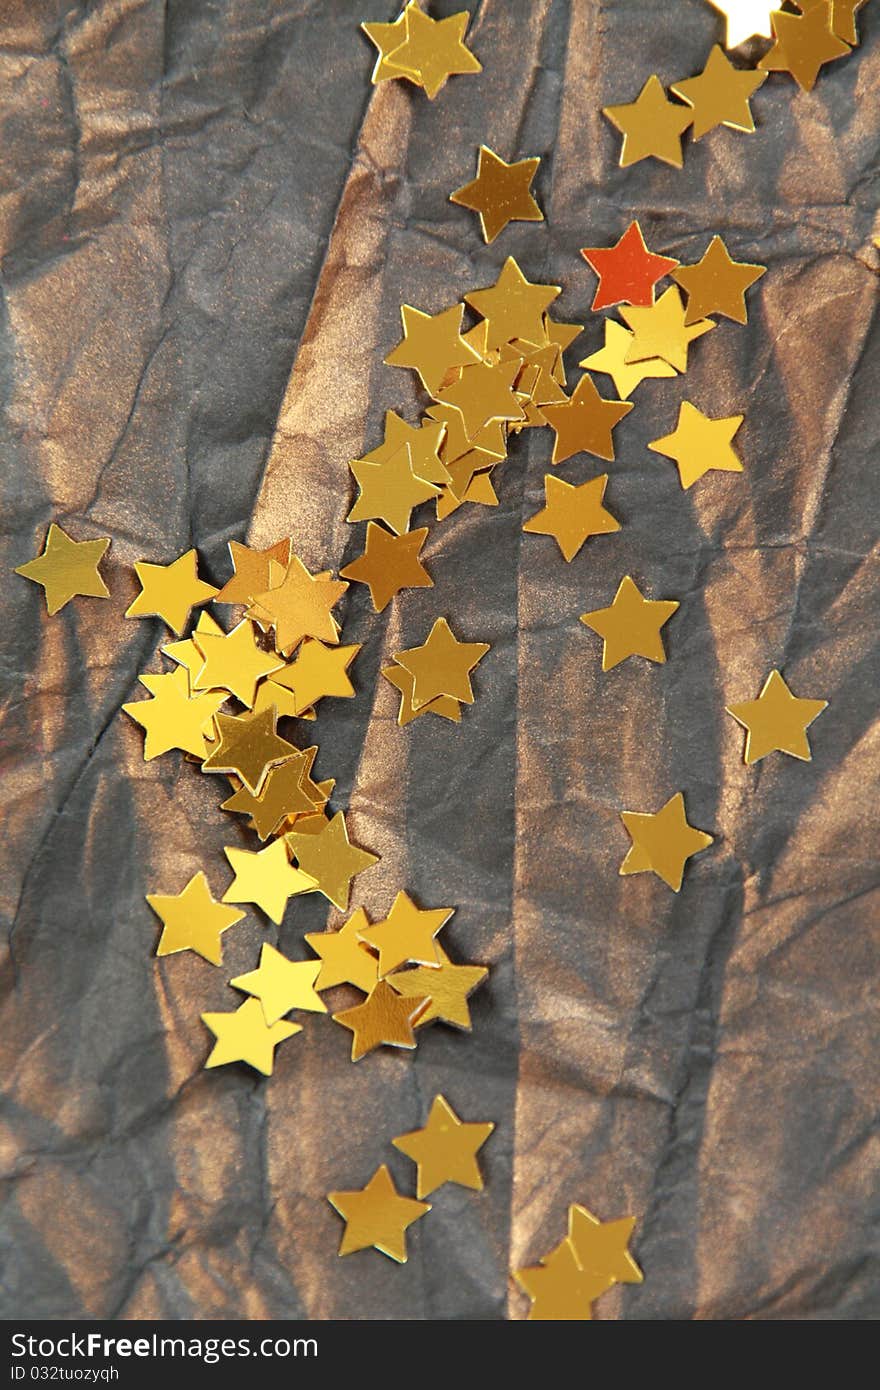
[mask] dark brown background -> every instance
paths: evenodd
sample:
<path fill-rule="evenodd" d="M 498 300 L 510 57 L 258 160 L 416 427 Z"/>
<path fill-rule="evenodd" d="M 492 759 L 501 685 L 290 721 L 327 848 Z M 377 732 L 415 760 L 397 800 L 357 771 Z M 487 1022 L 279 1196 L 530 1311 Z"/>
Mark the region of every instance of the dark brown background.
<path fill-rule="evenodd" d="M 507 1272 L 558 1242 L 569 1201 L 584 1201 L 605 1219 L 633 1212 L 646 1283 L 605 1296 L 598 1316 L 637 1318 L 878 1316 L 878 1001 L 876 544 L 880 355 L 872 226 L 879 201 L 880 11 L 867 6 L 863 49 L 827 70 L 810 96 L 776 76 L 756 95 L 757 135 L 719 131 L 688 149 L 683 172 L 650 162 L 622 172 L 601 105 L 631 100 L 652 70 L 669 82 L 700 70 L 722 23 L 702 0 L 489 0 L 470 7 L 482 76 L 455 79 L 434 104 L 400 84 L 370 87 L 371 52 L 356 23 L 397 13 L 388 0 L 4 0 L 0 25 L 3 469 L 4 821 L 0 899 L 11 945 L 3 967 L 3 1311 L 7 1317 L 502 1318 L 526 1309 Z M 407 594 L 378 619 L 356 585 L 343 606 L 346 641 L 361 641 L 356 700 L 326 705 L 316 728 L 319 776 L 334 776 L 357 839 L 384 856 L 355 897 L 379 916 L 402 886 L 425 904 L 458 906 L 447 940 L 456 957 L 491 964 L 470 1037 L 435 1027 L 414 1054 L 347 1061 L 349 1034 L 316 1017 L 281 1051 L 268 1083 L 243 1070 L 202 1071 L 209 1044 L 198 1013 L 236 1004 L 225 979 L 254 965 L 262 938 L 303 955 L 302 934 L 328 920 L 320 898 L 294 901 L 280 935 L 250 918 L 228 935 L 222 972 L 189 955 L 158 963 L 146 892 L 176 892 L 202 866 L 219 896 L 229 879 L 221 846 L 253 842 L 218 809 L 222 787 L 173 755 L 144 765 L 141 732 L 117 713 L 144 668 L 158 669 L 159 624 L 123 621 L 136 558 L 166 561 L 194 543 L 222 583 L 229 537 L 268 543 L 287 533 L 310 566 L 339 566 L 357 554 L 363 529 L 346 527 L 349 458 L 378 443 L 384 408 L 418 409 L 409 375 L 383 366 L 404 300 L 434 311 L 493 279 L 509 253 L 531 278 L 562 284 L 561 317 L 585 315 L 594 284 L 577 248 L 614 241 L 635 214 L 654 248 L 693 261 L 720 230 L 737 257 L 768 264 L 746 329 L 725 323 L 695 348 L 687 381 L 647 382 L 619 436 L 607 500 L 626 525 L 564 565 L 552 541 L 520 532 L 539 502 L 552 436 L 529 431 L 498 474 L 499 509 L 465 508 L 432 532 L 427 551 L 437 588 Z M 467 1119 L 496 1119 L 481 1196 L 450 1187 L 412 1234 L 404 1268 L 369 1252 L 337 1260 L 340 1224 L 324 1193 L 363 1184 L 381 1160 L 407 1185 L 413 1172 L 389 1138 L 420 1123 L 439 1088 Z M 401 731 L 379 662 L 420 639 L 441 612 L 464 638 L 493 643 L 460 728 L 429 718 Z M 623 572 L 683 606 L 668 628 L 669 664 L 627 663 L 605 677 L 577 614 L 607 602 Z M 812 765 L 777 756 L 749 769 L 725 702 L 752 698 L 774 665 L 799 693 L 832 701 L 814 730 Z M 618 878 L 627 843 L 619 809 L 653 810 L 682 788 L 693 822 L 718 836 L 675 897 L 654 877 Z M 536 188 L 547 223 L 512 227 L 489 249 L 447 193 L 471 177 L 480 140 L 507 157 L 541 155 Z M 49 621 L 39 592 L 8 572 L 36 552 L 53 517 L 79 538 L 111 534 L 110 603 L 80 600 Z M 645 442 L 671 430 L 683 395 L 713 415 L 743 411 L 743 476 L 712 474 L 687 494 Z M 591 318 L 570 362 L 601 344 L 601 318 Z M 600 470 L 583 456 L 562 469 L 575 482 Z"/>

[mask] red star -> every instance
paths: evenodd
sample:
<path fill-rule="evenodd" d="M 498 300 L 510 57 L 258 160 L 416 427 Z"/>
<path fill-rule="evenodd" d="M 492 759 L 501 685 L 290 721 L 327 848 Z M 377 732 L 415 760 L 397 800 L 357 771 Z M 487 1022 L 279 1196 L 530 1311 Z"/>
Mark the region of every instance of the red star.
<path fill-rule="evenodd" d="M 638 221 L 633 221 L 614 247 L 606 248 L 583 248 L 580 253 L 600 278 L 591 308 L 595 311 L 623 302 L 640 307 L 649 307 L 654 304 L 654 285 L 680 263 L 675 259 L 648 252 Z"/>

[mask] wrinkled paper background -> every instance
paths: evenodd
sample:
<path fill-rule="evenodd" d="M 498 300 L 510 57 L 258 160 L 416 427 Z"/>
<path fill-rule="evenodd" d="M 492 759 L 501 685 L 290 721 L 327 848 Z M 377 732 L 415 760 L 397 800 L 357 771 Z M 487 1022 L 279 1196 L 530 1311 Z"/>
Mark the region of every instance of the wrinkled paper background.
<path fill-rule="evenodd" d="M 492 1319 L 525 1314 L 507 1271 L 544 1254 L 564 1235 L 566 1204 L 583 1200 L 605 1219 L 633 1212 L 646 1283 L 605 1295 L 596 1315 L 629 1318 L 865 1318 L 878 1316 L 878 1002 L 876 545 L 880 352 L 873 225 L 880 195 L 880 6 L 862 11 L 863 48 L 826 71 L 810 96 L 776 76 L 756 95 L 757 135 L 718 131 L 687 151 L 681 173 L 651 161 L 622 172 L 601 105 L 631 100 L 652 70 L 668 82 L 700 70 L 722 23 L 702 0 L 488 0 L 468 6 L 483 76 L 454 79 L 433 105 L 401 84 L 369 85 L 373 55 L 356 24 L 396 15 L 389 0 L 4 0 L 0 26 L 3 469 L 3 917 L 3 1310 L 6 1317 Z M 171 755 L 145 765 L 140 730 L 118 713 L 143 669 L 161 669 L 159 623 L 124 621 L 136 558 L 167 561 L 195 543 L 210 579 L 223 583 L 230 537 L 266 544 L 288 533 L 312 568 L 339 567 L 358 554 L 363 529 L 347 527 L 350 458 L 377 444 L 386 407 L 415 416 L 421 402 L 409 374 L 384 367 L 404 300 L 433 311 L 490 282 L 511 253 L 531 278 L 564 285 L 556 316 L 590 319 L 570 365 L 603 340 L 579 246 L 612 243 L 636 214 L 653 248 L 693 261 L 720 230 L 737 258 L 768 264 L 746 329 L 725 323 L 694 348 L 688 380 L 646 382 L 619 433 L 607 501 L 625 527 L 564 565 L 552 540 L 521 534 L 522 518 L 539 507 L 552 435 L 527 431 L 497 474 L 499 508 L 465 507 L 431 533 L 426 553 L 437 588 L 408 593 L 377 618 L 361 585 L 344 602 L 345 641 L 362 643 L 355 700 L 330 702 L 304 731 L 358 841 L 383 855 L 354 896 L 378 917 L 401 886 L 426 905 L 457 905 L 446 939 L 455 957 L 491 964 L 490 983 L 473 998 L 473 1035 L 431 1028 L 414 1055 L 376 1054 L 352 1067 L 347 1032 L 313 1016 L 264 1082 L 245 1069 L 202 1070 L 210 1042 L 198 1014 L 237 1003 L 225 980 L 253 966 L 264 938 L 304 957 L 303 933 L 328 921 L 323 898 L 293 900 L 280 935 L 252 914 L 226 938 L 222 972 L 187 954 L 158 963 L 146 891 L 175 892 L 202 866 L 218 896 L 229 882 L 222 845 L 256 843 L 219 805 L 225 784 Z M 341 1261 L 328 1188 L 360 1187 L 384 1160 L 408 1192 L 415 1172 L 389 1139 L 420 1124 L 439 1089 L 466 1119 L 495 1119 L 483 1195 L 448 1187 L 412 1233 L 407 1267 L 366 1252 Z M 463 638 L 493 643 L 460 728 L 428 718 L 403 731 L 379 665 L 442 612 Z M 627 570 L 656 596 L 680 598 L 664 667 L 633 660 L 605 677 L 578 614 L 606 603 Z M 804 695 L 828 697 L 809 765 L 776 756 L 750 770 L 725 702 L 753 698 L 773 665 Z M 621 880 L 622 808 L 653 810 L 681 788 L 693 822 L 718 836 L 675 897 L 650 875 Z M 507 156 L 541 155 L 536 189 L 547 223 L 513 226 L 490 248 L 447 194 L 471 177 L 479 141 Z M 36 552 L 53 517 L 80 539 L 109 534 L 111 603 L 79 600 L 49 621 L 40 591 L 8 573 Z M 683 395 L 716 416 L 742 411 L 743 476 L 713 474 L 689 493 L 645 442 L 671 430 Z M 583 456 L 562 469 L 575 482 L 601 470 Z"/>

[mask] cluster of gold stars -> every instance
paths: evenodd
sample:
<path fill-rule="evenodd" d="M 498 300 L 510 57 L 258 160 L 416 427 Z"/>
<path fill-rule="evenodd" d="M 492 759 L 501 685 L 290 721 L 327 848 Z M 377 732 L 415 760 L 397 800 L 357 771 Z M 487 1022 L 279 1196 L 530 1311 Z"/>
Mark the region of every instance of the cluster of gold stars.
<path fill-rule="evenodd" d="M 470 15 L 465 11 L 437 21 L 423 12 L 416 0 L 410 0 L 399 17 L 393 23 L 365 22 L 360 26 L 379 53 L 372 74 L 373 85 L 395 78 L 405 80 L 424 90 L 430 99 L 434 99 L 452 75 L 482 72 L 482 66 L 464 41 Z"/>
<path fill-rule="evenodd" d="M 583 1206 L 572 1204 L 569 1209 L 568 1235 L 535 1266 L 516 1270 L 515 1277 L 531 1300 L 529 1320 L 591 1320 L 593 1301 L 617 1283 L 642 1283 L 642 1272 L 628 1248 L 635 1221 L 632 1217 L 603 1223 Z"/>

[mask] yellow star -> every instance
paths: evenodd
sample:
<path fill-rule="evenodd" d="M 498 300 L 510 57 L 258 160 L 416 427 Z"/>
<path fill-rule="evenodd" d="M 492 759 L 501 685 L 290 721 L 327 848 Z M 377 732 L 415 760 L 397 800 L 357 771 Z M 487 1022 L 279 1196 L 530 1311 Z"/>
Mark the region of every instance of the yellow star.
<path fill-rule="evenodd" d="M 433 1100 L 426 1125 L 422 1128 L 399 1136 L 392 1140 L 393 1146 L 417 1164 L 417 1198 L 422 1199 L 449 1181 L 476 1191 L 483 1191 L 484 1184 L 476 1156 L 495 1128 L 494 1122 L 476 1123 L 462 1122 L 442 1095 L 438 1094 Z"/>
<path fill-rule="evenodd" d="M 782 0 L 708 0 L 709 4 L 726 17 L 726 48 L 730 49 L 738 46 L 752 37 L 772 38 L 771 13 Z"/>
<path fill-rule="evenodd" d="M 426 482 L 441 485 L 448 482 L 448 473 L 439 456 L 440 445 L 444 438 L 444 422 L 434 419 L 424 420 L 417 426 L 411 425 L 394 411 L 387 411 L 385 415 L 383 443 L 363 456 L 361 462 L 368 464 L 384 464 L 406 444 L 410 447 L 412 470 L 416 477 Z"/>
<path fill-rule="evenodd" d="M 669 90 L 694 109 L 692 137 L 696 142 L 720 124 L 748 133 L 756 129 L 749 103 L 751 97 L 766 79 L 766 74 L 735 68 L 726 57 L 721 47 L 715 44 L 701 75 L 672 84 Z"/>
<path fill-rule="evenodd" d="M 275 1048 L 282 1041 L 302 1031 L 301 1025 L 279 1020 L 270 1027 L 266 1025 L 261 1004 L 257 999 L 247 999 L 237 1010 L 230 1012 L 208 1012 L 201 1015 L 202 1020 L 217 1040 L 205 1064 L 206 1069 L 239 1061 L 244 1062 L 265 1075 L 272 1075 Z"/>
<path fill-rule="evenodd" d="M 589 612 L 581 616 L 580 621 L 604 639 L 602 671 L 609 671 L 629 656 L 640 655 L 658 663 L 665 663 L 666 655 L 660 630 L 681 605 L 676 601 L 653 601 L 645 599 L 630 576 L 624 576 L 610 607 Z"/>
<path fill-rule="evenodd" d="M 262 943 L 259 969 L 232 979 L 229 984 L 260 1000 L 266 1024 L 270 1026 L 293 1010 L 327 1013 L 326 1006 L 315 991 L 315 982 L 321 967 L 318 961 L 291 961 L 269 943 Z"/>
<path fill-rule="evenodd" d="M 51 522 L 41 555 L 16 568 L 14 572 L 43 587 L 48 614 L 53 615 L 76 595 L 108 598 L 110 594 L 99 572 L 98 566 L 110 543 L 110 538 L 78 542 L 74 541 L 55 523 Z"/>
<path fill-rule="evenodd" d="M 608 478 L 607 473 L 580 485 L 570 485 L 560 478 L 547 474 L 544 478 L 546 505 L 523 524 L 523 532 L 553 536 L 567 562 L 572 560 L 589 537 L 618 531 L 621 523 L 602 505 Z"/>
<path fill-rule="evenodd" d="M 707 416 L 689 402 L 685 401 L 681 403 L 678 421 L 675 432 L 647 444 L 649 449 L 674 460 L 678 467 L 682 489 L 688 489 L 710 470 L 742 472 L 743 466 L 732 445 L 732 441 L 745 418 L 742 414 L 714 419 Z"/>
<path fill-rule="evenodd" d="M 416 475 L 413 469 L 412 453 L 409 444 L 404 444 L 382 464 L 371 464 L 362 459 L 350 461 L 349 467 L 359 486 L 360 495 L 346 518 L 350 522 L 371 519 L 382 519 L 398 536 L 409 531 L 412 510 L 416 507 L 439 494 L 440 489 Z"/>
<path fill-rule="evenodd" d="M 673 891 L 680 891 L 686 860 L 713 844 L 712 836 L 691 826 L 686 819 L 683 793 L 676 793 L 657 814 L 622 812 L 621 818 L 632 840 L 632 845 L 621 865 L 619 873 L 624 876 L 653 870 Z"/>
<path fill-rule="evenodd" d="M 611 401 L 601 398 L 590 376 L 585 373 L 579 381 L 570 399 L 564 404 L 543 406 L 541 413 L 556 434 L 551 463 L 556 465 L 580 452 L 588 452 L 607 460 L 615 460 L 612 430 L 633 409 L 632 402 Z"/>
<path fill-rule="evenodd" d="M 285 539 L 264 550 L 256 550 L 235 541 L 228 542 L 228 549 L 234 572 L 232 576 L 214 597 L 214 602 L 229 604 L 248 604 L 252 602 L 256 594 L 266 590 L 271 585 L 270 562 L 276 561 L 286 568 L 290 559 L 290 539 Z"/>
<path fill-rule="evenodd" d="M 648 378 L 670 378 L 678 374 L 671 365 L 659 358 L 627 364 L 626 355 L 632 346 L 633 334 L 616 320 L 605 318 L 605 342 L 604 346 L 580 362 L 580 367 L 612 376 L 618 396 L 623 400 L 627 400 L 642 381 Z"/>
<path fill-rule="evenodd" d="M 489 975 L 486 967 L 453 964 L 438 944 L 437 951 L 439 966 L 421 966 L 396 972 L 389 977 L 389 982 L 399 994 L 407 998 L 428 998 L 429 1002 L 416 1021 L 415 1027 L 419 1028 L 433 1021 L 441 1021 L 466 1031 L 471 1031 L 471 1018 L 467 1000 L 470 994 Z"/>
<path fill-rule="evenodd" d="M 748 318 L 744 294 L 765 272 L 766 268 L 756 264 L 735 262 L 731 258 L 721 237 L 716 234 L 700 262 L 691 266 L 680 266 L 671 275 L 689 296 L 684 322 L 686 327 L 699 323 L 709 314 L 718 313 L 744 325 Z"/>
<path fill-rule="evenodd" d="M 407 39 L 392 55 L 394 64 L 415 72 L 429 99 L 435 98 L 450 76 L 457 74 L 479 73 L 483 66 L 463 42 L 470 17 L 466 11 L 440 20 L 433 20 L 414 4 L 409 4 L 404 12 Z"/>
<path fill-rule="evenodd" d="M 444 403 L 453 406 L 460 412 L 467 435 L 473 442 L 483 428 L 490 423 L 525 419 L 525 413 L 513 389 L 520 367 L 519 361 L 493 364 L 480 362 L 462 369 L 460 378 L 442 391 L 441 398 Z"/>
<path fill-rule="evenodd" d="M 334 1020 L 352 1032 L 351 1060 L 356 1061 L 379 1046 L 386 1045 L 412 1050 L 416 1047 L 413 1025 L 428 1002 L 423 998 L 403 998 L 385 980 L 379 980 L 363 1003 L 333 1015 Z"/>
<path fill-rule="evenodd" d="M 172 749 L 180 749 L 200 759 L 205 757 L 207 750 L 207 737 L 213 730 L 214 717 L 226 698 L 225 692 L 211 692 L 190 698 L 189 676 L 182 666 L 167 674 L 140 676 L 141 683 L 151 692 L 152 699 L 122 704 L 123 711 L 144 728 L 146 735 L 144 747 L 144 761 L 149 761 Z"/>
<path fill-rule="evenodd" d="M 452 697 L 444 695 L 430 701 L 416 710 L 413 706 L 412 699 L 416 681 L 410 672 L 395 664 L 382 668 L 382 675 L 399 691 L 401 696 L 397 723 L 403 727 L 425 714 L 432 713 L 456 723 L 461 720 L 461 707 L 459 701 Z"/>
<path fill-rule="evenodd" d="M 323 575 L 312 575 L 296 556 L 292 556 L 282 582 L 255 596 L 255 601 L 267 615 L 271 624 L 275 626 L 275 644 L 278 651 L 288 657 L 304 637 L 313 637 L 332 643 L 338 642 L 338 630 L 331 611 L 349 585 L 342 581 L 334 581 Z"/>
<path fill-rule="evenodd" d="M 530 1320 L 590 1320 L 592 1316 L 591 1303 L 615 1282 L 608 1277 L 585 1272 L 579 1266 L 570 1242 L 565 1238 L 539 1265 L 515 1271 L 515 1277 L 533 1302 L 528 1315 Z"/>
<path fill-rule="evenodd" d="M 404 588 L 415 587 L 433 587 L 433 581 L 420 559 L 420 553 L 428 532 L 427 527 L 398 536 L 391 535 L 380 526 L 371 521 L 367 525 L 366 539 L 364 553 L 340 572 L 341 577 L 367 585 L 375 612 L 382 612 L 392 598 Z"/>
<path fill-rule="evenodd" d="M 633 332 L 633 338 L 625 357 L 627 364 L 660 357 L 681 373 L 687 370 L 689 344 L 718 325 L 705 318 L 689 324 L 680 292 L 676 286 L 670 286 L 652 307 L 621 306 L 620 312 Z"/>
<path fill-rule="evenodd" d="M 468 704 L 474 703 L 474 697 L 469 674 L 491 648 L 486 642 L 462 643 L 455 638 L 445 618 L 437 618 L 428 637 L 422 646 L 398 652 L 394 660 L 412 675 L 415 683 L 412 700 L 413 709 L 417 710 L 443 694 Z"/>
<path fill-rule="evenodd" d="M 490 351 L 516 339 L 540 346 L 546 341 L 544 313 L 561 292 L 560 287 L 529 282 L 523 274 L 514 258 L 508 257 L 494 286 L 471 292 L 464 296 L 466 303 L 488 323 L 486 334 L 486 350 Z"/>
<path fill-rule="evenodd" d="M 294 714 L 298 716 L 324 697 L 353 697 L 355 690 L 346 672 L 354 658 L 361 649 L 361 645 L 329 647 L 314 639 L 306 639 L 299 648 L 295 660 L 274 676 L 274 683 L 293 691 L 295 695 Z"/>
<path fill-rule="evenodd" d="M 417 74 L 412 70 L 399 65 L 396 61 L 396 52 L 407 39 L 406 9 L 416 7 L 416 0 L 410 0 L 410 3 L 394 23 L 372 22 L 363 22 L 360 27 L 377 49 L 378 54 L 371 77 L 372 85 L 397 77 L 409 80 L 416 85 L 420 85 Z"/>
<path fill-rule="evenodd" d="M 226 907 L 213 898 L 205 874 L 200 870 L 190 880 L 178 895 L 146 894 L 146 901 L 163 923 L 163 930 L 155 953 L 157 957 L 191 949 L 212 965 L 222 964 L 221 934 L 244 917 L 245 913 L 234 908 Z"/>
<path fill-rule="evenodd" d="M 210 689 L 221 690 L 234 695 L 243 704 L 251 708 L 254 702 L 258 683 L 266 676 L 284 666 L 284 662 L 275 655 L 263 651 L 257 644 L 255 627 L 246 617 L 228 633 L 213 634 L 206 632 L 199 634 L 198 644 L 204 655 L 204 660 L 192 683 L 194 691 Z"/>
<path fill-rule="evenodd" d="M 693 113 L 688 107 L 669 101 L 656 74 L 648 78 L 635 102 L 604 107 L 603 114 L 624 136 L 619 160 L 620 167 L 625 168 L 652 156 L 679 169 L 683 164 L 681 137 L 692 121 Z"/>
<path fill-rule="evenodd" d="M 376 1172 L 364 1189 L 353 1191 L 333 1191 L 328 1194 L 329 1201 L 347 1224 L 338 1253 L 341 1257 L 355 1251 L 373 1247 L 399 1263 L 406 1263 L 407 1257 L 405 1233 L 407 1228 L 431 1209 L 430 1204 L 403 1197 L 397 1192 L 387 1166 L 383 1164 Z"/>
<path fill-rule="evenodd" d="M 485 243 L 491 243 L 512 220 L 544 221 L 543 213 L 529 189 L 540 162 L 539 158 L 527 158 L 509 164 L 484 145 L 480 145 L 476 178 L 451 194 L 448 201 L 478 212 Z"/>
<path fill-rule="evenodd" d="M 796 15 L 774 10 L 771 17 L 775 42 L 770 50 L 757 64 L 759 69 L 767 71 L 789 71 L 803 91 L 812 91 L 822 66 L 835 59 L 848 55 L 850 50 L 847 44 L 832 31 L 830 10 L 827 4 L 811 8 L 806 14 Z"/>
<path fill-rule="evenodd" d="M 584 1207 L 573 1203 L 569 1210 L 569 1228 L 568 1239 L 580 1267 L 586 1272 L 609 1277 L 616 1283 L 643 1283 L 643 1273 L 627 1248 L 635 1223 L 634 1216 L 603 1223 Z"/>
<path fill-rule="evenodd" d="M 277 925 L 281 924 L 289 897 L 316 890 L 315 878 L 291 865 L 283 838 L 271 842 L 266 848 L 254 852 L 232 847 L 224 847 L 224 852 L 235 877 L 221 900 L 225 903 L 251 903 L 257 905 Z"/>
<path fill-rule="evenodd" d="M 316 833 L 290 832 L 285 837 L 302 870 L 314 879 L 318 890 L 341 910 L 346 910 L 349 902 L 351 879 L 378 861 L 380 856 L 352 845 L 349 840 L 344 814 L 340 811 Z"/>
<path fill-rule="evenodd" d="M 304 754 L 297 750 L 285 760 L 269 770 L 258 798 L 242 784 L 222 805 L 222 809 L 249 815 L 260 840 L 266 840 L 290 816 L 310 813 L 315 810 L 314 786 L 309 776 Z"/>
<path fill-rule="evenodd" d="M 207 634 L 223 636 L 225 631 L 208 612 L 204 610 L 200 613 L 191 637 L 166 643 L 161 648 L 162 653 L 186 670 L 188 677 L 190 694 L 193 694 L 193 681 L 204 664 L 205 658 L 202 650 L 198 643 L 198 639 Z"/>
<path fill-rule="evenodd" d="M 205 603 L 217 594 L 216 588 L 199 579 L 197 573 L 197 551 L 191 549 L 168 566 L 164 566 L 143 561 L 135 563 L 134 568 L 141 585 L 141 591 L 126 611 L 125 617 L 160 616 L 179 637 L 185 628 L 191 608 Z"/>
<path fill-rule="evenodd" d="M 853 47 L 859 42 L 856 24 L 856 14 L 868 0 L 831 0 L 831 26 L 834 33 Z M 793 0 L 799 10 L 805 13 L 814 8 L 824 8 L 829 0 Z"/>
<path fill-rule="evenodd" d="M 479 354 L 462 339 L 460 332 L 464 306 L 458 304 L 433 316 L 407 305 L 400 306 L 404 337 L 385 359 L 386 364 L 416 371 L 429 394 L 436 397 L 451 367 L 468 365 L 480 360 Z"/>
<path fill-rule="evenodd" d="M 237 716 L 219 714 L 215 716 L 217 743 L 201 766 L 204 772 L 234 773 L 254 796 L 259 796 L 270 769 L 298 751 L 295 746 L 278 736 L 275 730 L 276 714 L 274 706 L 264 711 Z"/>
<path fill-rule="evenodd" d="M 758 699 L 728 706 L 727 710 L 747 731 L 744 758 L 745 764 L 752 764 L 774 751 L 780 751 L 802 760 L 811 760 L 812 755 L 806 731 L 809 726 L 828 705 L 828 701 L 795 697 L 778 670 L 773 670 L 767 678 Z"/>
<path fill-rule="evenodd" d="M 440 963 L 434 939 L 453 913 L 454 907 L 420 911 L 404 891 L 399 891 L 387 918 L 364 930 L 360 937 L 370 947 L 379 953 L 379 976 L 383 977 L 407 962 L 436 966 Z"/>
<path fill-rule="evenodd" d="M 369 920 L 363 908 L 358 908 L 339 930 L 319 933 L 305 933 L 305 940 L 320 958 L 320 972 L 315 984 L 317 990 L 331 989 L 341 984 L 350 984 L 369 995 L 378 981 L 378 962 L 360 938 L 360 933 L 369 926 Z"/>

